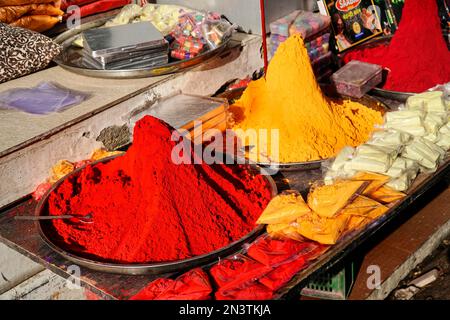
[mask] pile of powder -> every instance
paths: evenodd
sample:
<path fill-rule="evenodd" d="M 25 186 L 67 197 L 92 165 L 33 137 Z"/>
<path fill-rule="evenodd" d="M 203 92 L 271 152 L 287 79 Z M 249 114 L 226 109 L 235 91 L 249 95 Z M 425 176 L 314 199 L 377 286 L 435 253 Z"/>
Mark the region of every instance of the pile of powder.
<path fill-rule="evenodd" d="M 124 263 L 136 263 L 177 260 L 204 254 L 223 247 L 241 238 L 255 228 L 255 222 L 271 198 L 270 188 L 263 176 L 253 174 L 248 166 L 239 165 L 229 166 L 218 164 L 174 164 L 171 158 L 171 154 L 176 142 L 170 140 L 173 129 L 158 119 L 146 116 L 136 124 L 134 132 L 134 142 L 125 155 L 112 160 L 105 164 L 89 165 L 77 175 L 63 182 L 49 198 L 49 210 L 51 215 L 71 214 L 78 215 L 93 214 L 93 224 L 75 223 L 63 220 L 54 220 L 55 237 L 67 250 L 105 261 Z"/>
<path fill-rule="evenodd" d="M 439 84 L 443 84 L 450 81 L 450 54 L 442 34 L 436 0 L 407 0 L 405 4 L 398 30 L 392 39 L 389 45 L 382 45 L 377 47 L 358 50 L 351 52 L 344 57 L 345 61 L 358 60 L 381 65 L 390 70 L 384 88 L 397 91 L 420 93 Z"/>
<path fill-rule="evenodd" d="M 298 35 L 293 35 L 280 45 L 269 65 L 266 77 L 250 83 L 243 95 L 230 109 L 234 116 L 236 123 L 233 129 L 238 137 L 246 129 L 279 129 L 279 156 L 272 151 L 270 137 L 267 140 L 267 148 L 259 146 L 259 153 L 266 152 L 271 161 L 285 163 L 307 161 L 328 158 L 334 156 L 346 145 L 357 146 L 367 140 L 375 125 L 382 123 L 382 117 L 380 113 L 350 100 L 338 101 L 331 101 L 324 96 L 315 78 L 303 39 Z M 241 136 L 242 143 L 246 145 L 245 137 Z"/>

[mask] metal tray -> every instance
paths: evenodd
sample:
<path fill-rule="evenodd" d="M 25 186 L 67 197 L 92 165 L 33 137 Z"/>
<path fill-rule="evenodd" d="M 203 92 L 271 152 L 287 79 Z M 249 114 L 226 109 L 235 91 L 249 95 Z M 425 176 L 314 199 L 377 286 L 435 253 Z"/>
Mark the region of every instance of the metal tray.
<path fill-rule="evenodd" d="M 330 158 L 325 158 L 327 159 L 322 159 L 304 162 L 278 163 L 265 163 L 259 162 L 253 164 L 265 169 L 270 167 L 269 172 L 274 170 L 283 172 L 284 171 L 305 171 L 309 170 L 320 169 L 323 162 L 330 160 Z M 368 95 L 364 95 L 361 99 L 357 99 L 349 97 L 345 98 L 351 100 L 356 101 L 372 109 L 379 111 L 384 115 L 390 108 L 386 104 L 379 100 L 375 98 Z M 239 99 L 243 92 L 244 92 L 245 88 L 235 89 L 226 91 L 217 95 L 217 97 L 224 98 L 228 99 L 231 106 L 233 100 Z M 322 90 L 328 95 L 326 96 L 334 97 L 336 93 L 332 91 L 331 86 L 321 85 Z"/>
<path fill-rule="evenodd" d="M 376 87 L 369 92 L 376 96 L 388 99 L 393 100 L 404 102 L 411 96 L 415 94 L 410 92 L 402 92 L 384 89 Z M 338 55 L 342 63 L 345 56 L 349 53 L 356 50 L 366 48 L 372 48 L 384 44 L 388 44 L 391 40 L 393 36 L 383 36 L 381 37 L 377 37 L 372 39 L 365 43 Z M 383 73 L 383 81 L 387 80 L 386 79 L 386 73 Z"/>
<path fill-rule="evenodd" d="M 49 235 L 52 230 L 52 225 L 50 221 L 41 220 L 36 222 L 40 237 L 54 251 L 68 260 L 85 267 L 99 271 L 120 274 L 136 275 L 153 274 L 160 274 L 179 271 L 206 264 L 239 251 L 244 243 L 253 241 L 258 236 L 264 232 L 264 225 L 259 225 L 251 232 L 242 238 L 232 243 L 227 246 L 206 254 L 178 261 L 152 263 L 144 264 L 121 264 L 98 261 L 84 257 L 77 253 L 73 253 L 60 247 Z M 47 192 L 39 202 L 35 210 L 35 215 L 40 216 L 48 215 L 48 199 L 51 193 L 63 183 L 68 178 L 79 173 L 85 166 L 74 171 L 57 182 Z M 272 197 L 276 196 L 278 192 L 276 184 L 270 176 L 265 176 L 267 182 L 271 190 Z M 100 163 L 105 163 L 122 155 L 116 155 L 92 163 L 91 166 Z M 256 166 L 251 166 L 252 170 L 259 173 L 261 169 Z"/>
<path fill-rule="evenodd" d="M 116 70 L 105 70 L 91 69 L 84 67 L 81 60 L 83 49 L 73 46 L 72 43 L 79 34 L 85 30 L 100 27 L 111 18 L 107 17 L 94 21 L 83 24 L 78 28 L 69 30 L 63 33 L 53 40 L 62 46 L 62 51 L 60 55 L 54 59 L 57 64 L 68 71 L 87 76 L 101 78 L 129 79 L 136 78 L 141 78 L 165 75 L 189 69 L 220 54 L 227 46 L 232 37 L 226 38 L 220 46 L 215 49 L 203 53 L 193 58 L 169 63 L 165 65 L 143 68 Z"/>

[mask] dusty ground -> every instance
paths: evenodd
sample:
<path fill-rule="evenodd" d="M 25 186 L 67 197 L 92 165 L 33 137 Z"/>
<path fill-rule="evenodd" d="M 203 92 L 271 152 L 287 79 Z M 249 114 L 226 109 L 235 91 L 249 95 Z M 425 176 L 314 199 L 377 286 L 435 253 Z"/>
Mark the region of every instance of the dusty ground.
<path fill-rule="evenodd" d="M 445 240 L 444 240 L 436 251 L 421 264 L 413 270 L 400 284 L 396 290 L 392 292 L 388 299 L 395 300 L 395 291 L 399 289 L 407 287 L 409 282 L 433 269 L 437 269 L 440 275 L 438 279 L 422 289 L 413 296 L 412 300 L 450 300 L 450 236 Z"/>

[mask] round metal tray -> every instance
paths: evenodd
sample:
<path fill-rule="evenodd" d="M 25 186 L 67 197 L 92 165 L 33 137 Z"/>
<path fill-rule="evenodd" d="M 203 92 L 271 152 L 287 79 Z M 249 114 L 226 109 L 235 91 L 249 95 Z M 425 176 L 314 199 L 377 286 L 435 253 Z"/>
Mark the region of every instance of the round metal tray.
<path fill-rule="evenodd" d="M 382 98 L 404 102 L 411 96 L 415 94 L 410 92 L 402 92 L 384 89 L 382 88 L 376 87 L 369 92 L 374 95 Z M 342 63 L 344 58 L 347 54 L 356 50 L 367 48 L 371 48 L 376 47 L 380 45 L 387 44 L 392 40 L 392 36 L 384 36 L 378 37 L 372 39 L 365 43 L 338 55 Z M 386 80 L 387 74 L 383 72 L 383 82 L 387 81 Z"/>
<path fill-rule="evenodd" d="M 152 67 L 131 69 L 111 70 L 105 70 L 91 69 L 87 68 L 82 65 L 82 49 L 72 45 L 73 42 L 80 33 L 86 30 L 99 27 L 111 18 L 107 17 L 98 20 L 83 24 L 78 28 L 68 30 L 55 38 L 55 42 L 59 43 L 62 47 L 62 52 L 54 60 L 58 65 L 67 70 L 75 73 L 91 77 L 121 79 L 141 78 L 165 75 L 189 69 L 218 55 L 227 47 L 231 37 L 226 38 L 219 47 L 213 50 L 207 51 L 193 58 L 189 59 L 172 62 L 164 65 Z"/>
<path fill-rule="evenodd" d="M 178 261 L 138 264 L 120 264 L 101 261 L 97 261 L 89 257 L 84 257 L 78 253 L 74 253 L 61 247 L 56 241 L 52 240 L 51 233 L 55 232 L 51 221 L 47 220 L 42 220 L 36 222 L 41 237 L 46 244 L 53 250 L 68 260 L 85 267 L 99 271 L 112 273 L 132 275 L 160 274 L 180 271 L 209 263 L 219 258 L 227 256 L 240 250 L 244 243 L 253 241 L 258 236 L 264 232 L 264 225 L 259 225 L 252 231 L 240 239 L 224 247 L 206 254 Z M 40 216 L 48 215 L 48 201 L 50 194 L 62 184 L 68 178 L 78 174 L 85 166 L 74 171 L 57 182 L 46 193 L 39 202 L 35 210 L 35 215 Z M 272 197 L 276 196 L 278 192 L 276 184 L 270 176 L 264 176 L 271 190 Z M 105 163 L 121 155 L 116 155 L 92 163 L 92 165 L 99 163 Z M 251 169 L 257 173 L 261 172 L 261 168 L 252 165 Z"/>
<path fill-rule="evenodd" d="M 317 169 L 321 168 L 322 164 L 326 161 L 330 160 L 330 158 L 322 159 L 304 162 L 276 163 L 267 163 L 257 162 L 253 164 L 265 169 L 269 171 L 266 172 L 283 171 L 304 171 Z M 389 109 L 387 105 L 374 97 L 368 95 L 364 95 L 361 99 L 357 99 L 350 97 L 346 97 L 346 98 L 360 103 L 372 109 L 376 110 L 380 112 L 384 115 Z M 226 91 L 217 95 L 217 97 L 229 99 L 230 103 L 233 100 L 239 99 L 245 89 L 246 88 L 235 89 Z M 321 85 L 322 89 L 326 95 L 333 98 L 335 95 L 337 99 L 338 98 L 332 88 L 332 86 Z M 248 159 L 250 163 L 254 163 Z"/>

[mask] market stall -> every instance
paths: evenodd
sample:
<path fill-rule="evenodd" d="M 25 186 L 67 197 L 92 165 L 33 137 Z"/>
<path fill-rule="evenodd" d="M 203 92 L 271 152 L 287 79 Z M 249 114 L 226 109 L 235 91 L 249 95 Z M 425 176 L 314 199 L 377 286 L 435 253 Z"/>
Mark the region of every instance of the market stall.
<path fill-rule="evenodd" d="M 82 99 L 61 114 L 84 105 L 88 113 L 72 116 L 71 123 L 54 118 L 56 126 L 5 148 L 0 166 L 13 170 L 2 190 L 4 209 L 0 216 L 0 241 L 65 278 L 70 277 L 73 264 L 79 267 L 81 284 L 100 298 L 144 300 L 165 299 L 222 300 L 295 299 L 316 274 L 324 273 L 404 212 L 417 199 L 450 172 L 450 125 L 448 113 L 450 105 L 450 53 L 443 37 L 435 3 L 420 4 L 414 0 L 405 3 L 397 32 L 387 37 L 361 14 L 367 40 L 342 50 L 334 17 L 298 10 L 274 22 L 270 28 L 271 59 L 265 73 L 229 85 L 229 80 L 242 79 L 263 67 L 258 43 L 240 41 L 235 26 L 219 15 L 176 7 L 164 20 L 156 5 L 126 5 L 115 18 L 107 17 L 65 32 L 55 39 L 61 46 L 61 53 L 53 59 L 59 66 L 28 76 L 32 84 L 55 75 L 90 82 L 70 91 L 71 99 Z M 87 107 L 89 87 L 104 86 L 118 97 L 98 108 Z M 21 159 L 21 170 L 30 170 L 26 148 L 41 160 L 29 180 L 14 174 L 12 159 Z M 11 108 L 39 114 L 40 110 L 26 108 L 10 94 Z M 150 30 L 145 40 L 125 35 L 137 33 Z M 97 101 L 103 100 L 105 92 L 90 92 Z M 115 126 L 118 131 L 105 138 L 105 129 Z M 130 89 L 118 94 L 113 87 L 124 85 Z M 324 1 L 323 13 L 329 13 L 333 5 Z M 411 65 L 411 54 L 421 49 L 421 53 Z M 62 151 L 45 158 L 55 146 Z M 80 133 L 89 140 L 78 145 Z M 51 88 L 53 96 L 61 87 Z M 15 88 L 10 81 L 4 87 Z"/>

